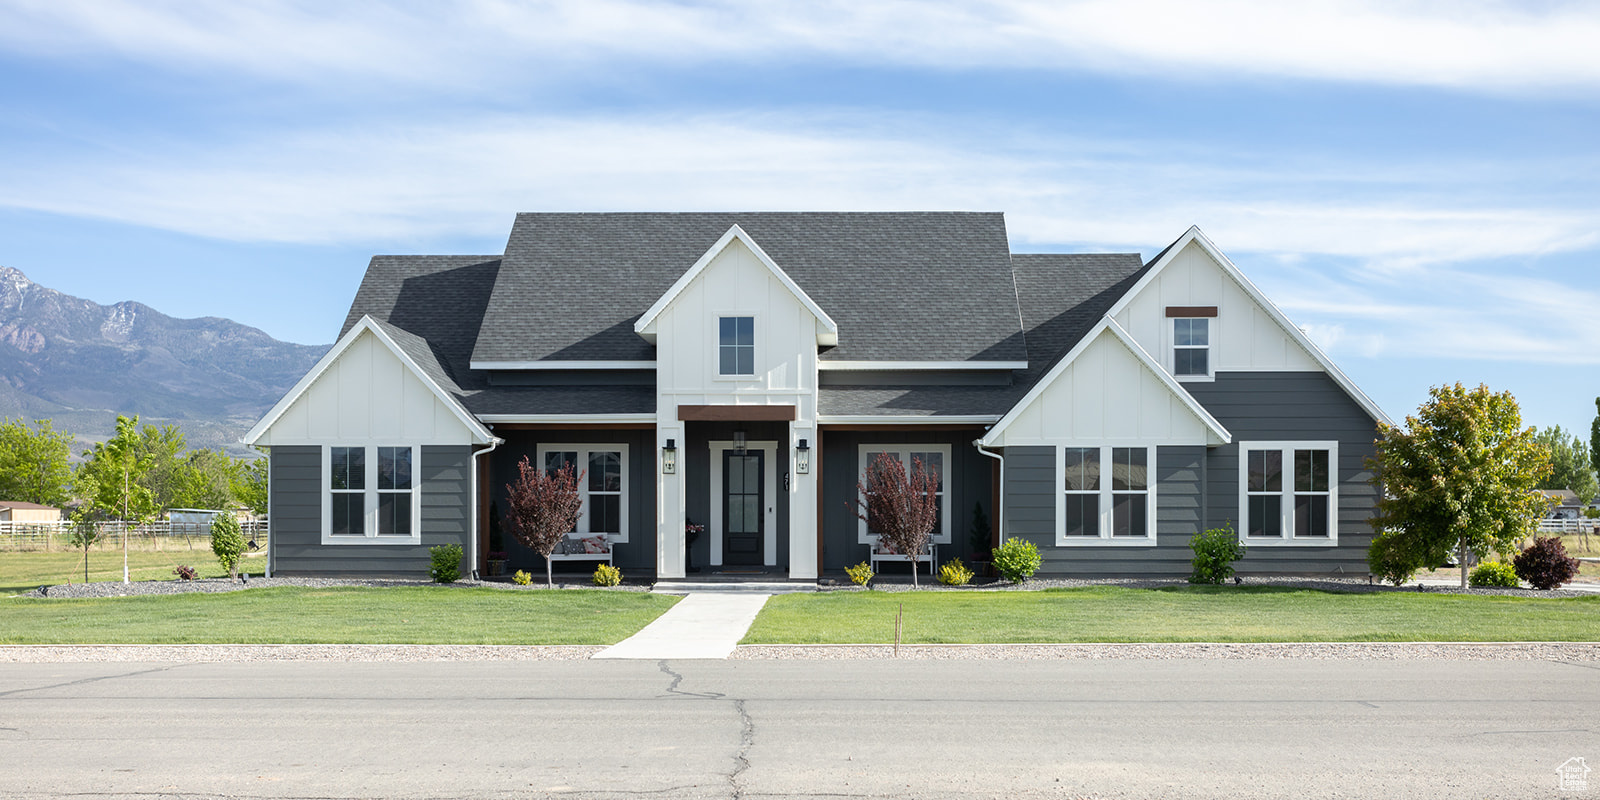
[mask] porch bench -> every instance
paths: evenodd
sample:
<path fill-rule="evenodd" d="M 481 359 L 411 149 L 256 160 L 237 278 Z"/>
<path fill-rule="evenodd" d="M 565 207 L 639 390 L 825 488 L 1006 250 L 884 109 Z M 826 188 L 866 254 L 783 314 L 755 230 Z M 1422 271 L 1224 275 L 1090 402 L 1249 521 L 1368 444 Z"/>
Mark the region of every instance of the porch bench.
<path fill-rule="evenodd" d="M 579 537 L 569 533 L 568 536 L 549 557 L 551 562 L 568 561 L 582 561 L 586 560 L 601 561 L 613 565 L 614 547 L 603 534 L 589 537 Z M 599 549 L 595 549 L 596 544 Z"/>
<path fill-rule="evenodd" d="M 880 562 L 904 563 L 908 560 L 905 555 L 895 552 L 880 542 L 874 541 L 869 547 L 869 561 L 874 572 L 878 572 Z M 919 565 L 923 563 L 928 564 L 929 575 L 934 574 L 934 568 L 937 561 L 936 555 L 937 545 L 929 538 L 925 551 L 917 555 L 914 560 Z"/>

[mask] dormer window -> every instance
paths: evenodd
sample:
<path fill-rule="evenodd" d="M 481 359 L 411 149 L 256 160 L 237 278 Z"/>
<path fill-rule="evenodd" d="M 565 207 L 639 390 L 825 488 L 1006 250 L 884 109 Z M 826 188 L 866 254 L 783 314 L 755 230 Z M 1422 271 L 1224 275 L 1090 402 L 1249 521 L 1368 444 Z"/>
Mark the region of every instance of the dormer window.
<path fill-rule="evenodd" d="M 751 376 L 755 374 L 754 363 L 754 317 L 721 317 L 719 321 L 719 374 L 727 376 Z"/>
<path fill-rule="evenodd" d="M 1172 321 L 1172 374 L 1179 378 L 1207 378 L 1212 376 L 1213 367 L 1210 349 L 1213 332 L 1212 320 L 1217 316 L 1217 309 L 1213 307 L 1168 307 L 1166 316 Z"/>

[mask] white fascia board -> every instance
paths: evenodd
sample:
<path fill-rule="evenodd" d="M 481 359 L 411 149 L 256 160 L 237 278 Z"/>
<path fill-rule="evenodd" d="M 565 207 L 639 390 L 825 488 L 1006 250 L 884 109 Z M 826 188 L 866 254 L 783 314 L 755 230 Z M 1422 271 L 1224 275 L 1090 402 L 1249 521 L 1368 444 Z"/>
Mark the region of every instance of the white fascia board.
<path fill-rule="evenodd" d="M 1028 361 L 832 361 L 818 360 L 818 369 L 825 371 L 981 371 L 1022 370 L 1027 368 Z"/>
<path fill-rule="evenodd" d="M 657 318 L 708 266 L 735 238 L 739 239 L 776 278 L 816 317 L 821 326 L 817 336 L 817 344 L 832 347 L 838 343 L 838 327 L 831 317 L 803 291 L 739 225 L 735 224 L 639 318 L 634 327 L 636 333 L 651 342 L 655 342 L 654 324 Z"/>
<path fill-rule="evenodd" d="M 1393 420 L 1363 391 L 1262 292 L 1242 272 L 1197 226 L 1191 226 L 1165 253 L 1151 268 L 1107 313 L 1107 317 L 1114 317 L 1126 308 L 1141 291 L 1146 288 L 1177 255 L 1191 243 L 1197 243 L 1279 326 L 1289 337 L 1302 346 L 1336 383 L 1376 421 L 1393 426 Z"/>
<path fill-rule="evenodd" d="M 1002 418 L 998 415 L 952 415 L 930 416 L 878 415 L 822 415 L 816 420 L 819 425 L 841 425 L 872 424 L 899 425 L 924 425 L 941 424 L 986 425 L 994 424 Z"/>
<path fill-rule="evenodd" d="M 603 360 L 581 361 L 557 361 L 542 360 L 538 361 L 470 361 L 470 368 L 476 370 L 654 370 L 658 363 L 654 361 L 609 361 Z"/>
<path fill-rule="evenodd" d="M 617 413 L 613 414 L 481 414 L 478 418 L 487 424 L 532 423 L 579 424 L 622 423 L 655 423 L 657 418 L 656 413 Z"/>
<path fill-rule="evenodd" d="M 1231 433 L 1202 406 L 1141 346 L 1108 313 L 1049 372 L 1044 375 L 1016 405 L 979 440 L 981 447 L 997 447 L 997 437 L 1027 408 L 1034 402 L 1059 378 L 1060 374 L 1096 341 L 1104 333 L 1109 332 L 1125 345 L 1145 367 L 1152 373 L 1224 444 L 1232 442 Z"/>
<path fill-rule="evenodd" d="M 253 445 L 326 371 L 352 344 L 364 332 L 370 332 L 468 428 L 478 438 L 476 443 L 485 444 L 496 439 L 485 426 L 425 373 L 393 340 L 370 315 L 364 315 L 313 367 L 241 440 L 243 444 Z"/>

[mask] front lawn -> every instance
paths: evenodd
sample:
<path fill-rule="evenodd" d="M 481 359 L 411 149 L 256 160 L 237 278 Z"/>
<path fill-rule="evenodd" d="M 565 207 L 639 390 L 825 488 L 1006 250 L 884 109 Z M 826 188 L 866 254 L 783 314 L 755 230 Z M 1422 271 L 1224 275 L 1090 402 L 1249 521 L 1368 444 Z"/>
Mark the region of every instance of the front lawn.
<path fill-rule="evenodd" d="M 56 551 L 47 552 L 0 551 L 0 598 L 30 591 L 41 585 L 84 583 L 84 551 Z M 201 578 L 226 576 L 208 543 L 201 543 L 193 549 L 158 550 L 132 549 L 128 554 L 129 575 L 133 581 L 175 579 L 173 568 L 180 564 L 194 567 Z M 118 581 L 122 580 L 123 556 L 122 550 L 97 547 L 90 548 L 88 560 L 89 580 L 93 582 Z M 265 569 L 265 557 L 247 558 L 241 563 L 240 570 L 257 575 Z"/>
<path fill-rule="evenodd" d="M 1344 593 L 1273 587 L 1180 587 L 1156 589 L 1097 587 L 1024 592 L 843 592 L 779 595 L 767 602 L 742 644 L 892 643 L 897 605 L 904 603 L 903 642 L 914 644 L 957 643 L 1392 641 L 1600 641 L 1600 597 L 1556 598 L 1458 595 L 1402 592 Z"/>
<path fill-rule="evenodd" d="M 679 598 L 645 593 L 590 590 L 521 591 L 484 588 L 419 586 L 378 588 L 345 587 L 322 589 L 279 587 L 231 592 L 68 600 L 21 598 L 0 599 L 0 644 L 356 643 L 371 644 L 545 644 L 610 645 L 629 637 L 671 607 Z"/>

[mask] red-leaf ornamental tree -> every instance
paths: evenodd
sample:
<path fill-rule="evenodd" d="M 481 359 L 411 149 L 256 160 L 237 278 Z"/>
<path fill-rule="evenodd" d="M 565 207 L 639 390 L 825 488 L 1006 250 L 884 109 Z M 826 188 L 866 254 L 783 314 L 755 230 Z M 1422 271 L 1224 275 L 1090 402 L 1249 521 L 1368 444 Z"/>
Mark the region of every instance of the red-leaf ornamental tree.
<path fill-rule="evenodd" d="M 853 510 L 860 519 L 868 522 L 870 532 L 880 536 L 882 542 L 892 551 L 906 556 L 911 565 L 914 586 L 919 585 L 916 557 L 926 549 L 933 528 L 938 520 L 937 494 L 940 478 L 936 471 L 928 469 L 920 459 L 913 459 L 910 475 L 899 460 L 888 453 L 877 453 L 867 467 L 864 483 L 858 483 L 859 496 Z"/>
<path fill-rule="evenodd" d="M 539 553 L 546 560 L 547 586 L 553 587 L 550 556 L 568 533 L 576 529 L 582 504 L 577 485 L 583 474 L 574 474 L 574 465 L 566 463 L 554 471 L 535 468 L 525 456 L 519 464 L 520 477 L 515 483 L 507 485 L 509 508 L 504 520 L 516 538 L 525 545 Z"/>

